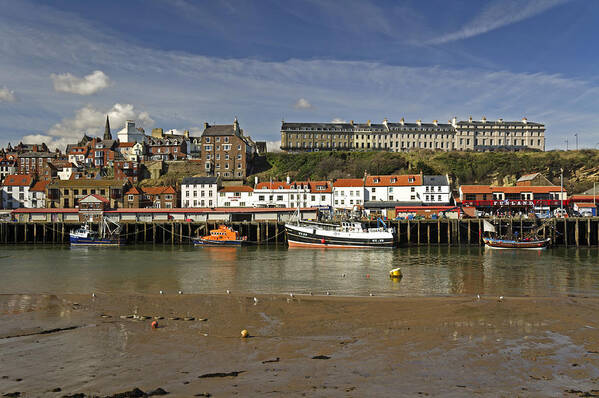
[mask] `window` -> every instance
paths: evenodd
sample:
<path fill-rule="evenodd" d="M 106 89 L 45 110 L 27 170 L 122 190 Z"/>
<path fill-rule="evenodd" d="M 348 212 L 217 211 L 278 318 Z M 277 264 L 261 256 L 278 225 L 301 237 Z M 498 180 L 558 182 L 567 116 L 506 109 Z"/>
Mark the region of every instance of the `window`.
<path fill-rule="evenodd" d="M 220 137 L 216 137 L 216 142 L 219 143 L 220 141 Z"/>
<path fill-rule="evenodd" d="M 415 187 L 411 187 L 410 191 L 411 189 L 411 192 L 415 192 Z"/>
<path fill-rule="evenodd" d="M 206 137 L 205 140 L 206 143 L 210 143 L 210 137 Z"/>
<path fill-rule="evenodd" d="M 128 195 L 128 201 L 133 201 L 134 199 L 134 195 Z"/>
<path fill-rule="evenodd" d="M 264 201 L 264 195 L 259 195 L 259 201 Z"/>
<path fill-rule="evenodd" d="M 169 194 L 165 195 L 165 200 L 172 200 L 173 198 L 172 194 Z"/>
<path fill-rule="evenodd" d="M 224 144 L 223 146 L 223 150 L 225 151 L 229 151 L 231 148 L 231 144 Z"/>
<path fill-rule="evenodd" d="M 283 199 L 283 195 L 277 195 L 277 201 L 282 201 Z"/>
<path fill-rule="evenodd" d="M 212 145 L 205 145 L 204 149 L 206 150 L 204 151 L 212 151 Z"/>
<path fill-rule="evenodd" d="M 415 200 L 415 195 L 411 195 L 410 199 L 413 200 Z"/>
<path fill-rule="evenodd" d="M 442 195 L 438 195 L 438 201 L 442 201 Z"/>

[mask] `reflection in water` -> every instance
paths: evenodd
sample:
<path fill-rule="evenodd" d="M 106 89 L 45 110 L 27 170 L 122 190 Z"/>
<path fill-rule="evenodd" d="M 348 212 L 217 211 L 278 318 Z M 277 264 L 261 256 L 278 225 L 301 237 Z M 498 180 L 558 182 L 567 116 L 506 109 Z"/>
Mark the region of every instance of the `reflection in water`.
<path fill-rule="evenodd" d="M 119 248 L 78 248 L 43 246 L 5 246 L 4 257 L 0 257 L 0 271 L 3 275 L 0 293 L 86 293 L 93 292 L 156 293 L 161 289 L 171 294 L 180 289 L 190 293 L 222 293 L 227 289 L 237 292 L 256 293 L 307 293 L 322 294 L 327 291 L 340 295 L 477 295 L 524 295 L 539 296 L 559 294 L 578 294 L 597 295 L 599 291 L 599 271 L 596 248 L 570 249 L 559 248 L 540 251 L 487 250 L 478 247 L 462 248 L 438 246 L 413 247 L 390 250 L 288 250 L 285 246 L 259 247 L 179 247 L 139 245 Z M 388 277 L 389 269 L 400 266 L 404 277 L 396 282 Z"/>

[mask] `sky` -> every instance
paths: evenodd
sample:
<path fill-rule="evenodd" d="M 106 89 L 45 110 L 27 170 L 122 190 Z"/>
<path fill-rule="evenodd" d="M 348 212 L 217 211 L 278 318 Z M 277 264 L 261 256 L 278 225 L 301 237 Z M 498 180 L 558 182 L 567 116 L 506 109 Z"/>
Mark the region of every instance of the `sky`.
<path fill-rule="evenodd" d="M 230 125 L 237 116 L 241 128 L 254 139 L 270 141 L 275 148 L 280 136 L 281 121 L 305 122 L 405 120 L 446 121 L 453 117 L 516 120 L 523 118 L 546 124 L 547 149 L 574 149 L 577 133 L 580 148 L 599 148 L 599 50 L 599 2 L 582 0 L 408 0 L 404 1 L 310 0 L 281 1 L 277 0 L 140 0 L 91 2 L 72 0 L 36 1 L 0 1 L 0 145 L 43 141 L 54 148 L 78 141 L 83 134 L 102 135 L 107 113 L 114 133 L 130 118 L 147 131 L 155 127 L 201 134 L 204 122 Z"/>

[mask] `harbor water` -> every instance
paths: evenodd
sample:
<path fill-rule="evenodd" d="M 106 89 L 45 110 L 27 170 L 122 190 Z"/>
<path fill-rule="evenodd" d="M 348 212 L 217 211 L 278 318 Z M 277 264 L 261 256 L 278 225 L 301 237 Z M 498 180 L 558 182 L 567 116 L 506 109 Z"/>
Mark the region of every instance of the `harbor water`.
<path fill-rule="evenodd" d="M 0 293 L 101 293 L 156 294 L 161 290 L 174 295 L 179 289 L 186 293 L 224 293 L 227 289 L 235 293 L 248 294 L 294 293 L 299 294 L 361 296 L 429 296 L 474 295 L 535 296 L 573 295 L 599 296 L 599 265 L 597 248 L 554 248 L 542 251 L 491 250 L 478 247 L 454 247 L 440 246 L 414 247 L 383 250 L 346 250 L 290 249 L 285 246 L 252 246 L 243 248 L 135 245 L 116 248 L 53 246 L 5 245 L 0 256 Z M 390 269 L 400 266 L 404 277 L 399 281 L 391 280 L 388 275 Z"/>

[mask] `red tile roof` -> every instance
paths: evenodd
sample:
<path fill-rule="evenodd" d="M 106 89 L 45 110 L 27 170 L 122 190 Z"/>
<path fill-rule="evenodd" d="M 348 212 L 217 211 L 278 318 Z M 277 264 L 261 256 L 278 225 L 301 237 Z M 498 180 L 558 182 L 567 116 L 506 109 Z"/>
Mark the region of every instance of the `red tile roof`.
<path fill-rule="evenodd" d="M 560 192 L 560 186 L 521 186 L 501 187 L 497 186 L 477 185 L 461 185 L 460 188 L 461 192 L 465 194 L 468 193 L 473 194 L 480 193 L 487 194 L 495 192 L 512 193 L 541 193 Z"/>
<path fill-rule="evenodd" d="M 30 191 L 43 192 L 45 192 L 45 189 L 47 185 L 48 185 L 50 181 L 39 181 L 33 185 L 34 186 L 30 188 Z"/>
<path fill-rule="evenodd" d="M 136 187 L 132 187 L 132 188 L 124 194 L 129 195 L 141 194 L 141 193 Z"/>
<path fill-rule="evenodd" d="M 31 175 L 25 174 L 23 175 L 7 175 L 3 183 L 4 186 L 31 186 L 31 185 L 33 181 L 33 176 Z"/>
<path fill-rule="evenodd" d="M 371 176 L 367 176 L 365 185 L 368 187 L 387 186 L 417 186 L 422 185 L 422 176 L 418 174 L 419 175 L 393 175 Z M 378 183 L 374 181 L 378 179 Z M 412 183 L 409 179 L 413 179 Z"/>
<path fill-rule="evenodd" d="M 334 187 L 361 187 L 365 184 L 364 183 L 363 179 L 337 179 L 333 184 Z"/>
<path fill-rule="evenodd" d="M 167 194 L 176 194 L 176 192 L 174 188 L 170 186 L 161 186 L 159 187 L 144 187 L 140 188 L 143 193 L 146 194 L 152 195 Z"/>

